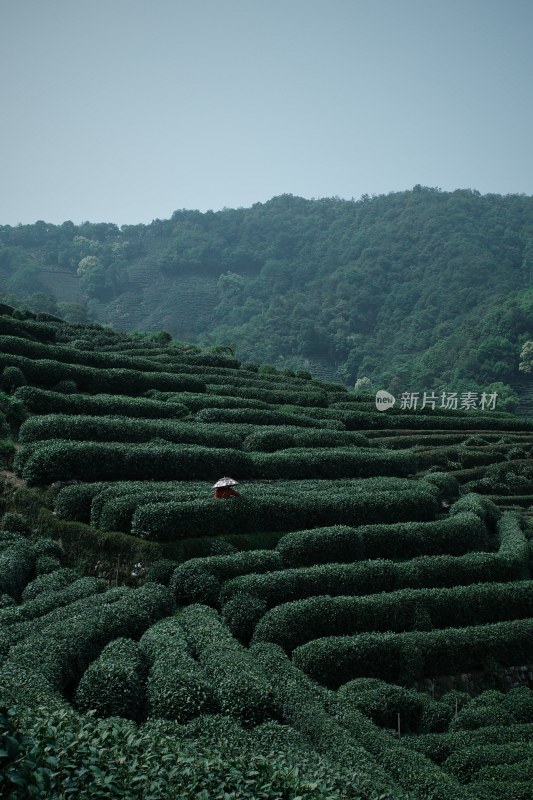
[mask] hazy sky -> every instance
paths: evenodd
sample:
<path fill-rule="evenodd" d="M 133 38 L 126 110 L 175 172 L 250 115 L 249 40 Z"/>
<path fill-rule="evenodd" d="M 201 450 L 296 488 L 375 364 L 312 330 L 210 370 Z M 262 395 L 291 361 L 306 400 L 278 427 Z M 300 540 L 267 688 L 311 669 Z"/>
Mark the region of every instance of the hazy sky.
<path fill-rule="evenodd" d="M 91 220 L 133 224 L 168 217 L 179 208 L 215 209 L 248 206 L 283 193 L 312 197 L 338 196 L 348 198 L 412 188 L 415 183 L 449 190 L 468 187 L 482 192 L 533 194 L 533 0 L 0 0 L 0 224 Z"/>

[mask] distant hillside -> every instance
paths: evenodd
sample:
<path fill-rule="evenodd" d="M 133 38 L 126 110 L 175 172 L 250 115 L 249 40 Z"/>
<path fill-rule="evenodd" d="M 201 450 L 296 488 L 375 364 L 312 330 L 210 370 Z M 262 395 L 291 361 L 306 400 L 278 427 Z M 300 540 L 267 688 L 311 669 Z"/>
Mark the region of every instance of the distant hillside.
<path fill-rule="evenodd" d="M 351 384 L 363 376 L 394 391 L 422 391 L 447 386 L 473 390 L 517 382 L 520 346 L 533 336 L 533 197 L 485 195 L 467 189 L 449 193 L 417 185 L 413 190 L 354 201 L 334 199 L 310 200 L 284 195 L 246 209 L 225 209 L 219 212 L 176 211 L 170 220 L 156 220 L 149 225 L 117 226 L 108 223 L 54 226 L 41 221 L 29 226 L 0 226 L 0 279 L 5 299 L 22 301 L 38 311 L 58 312 L 73 320 L 93 319 L 123 330 L 167 331 L 179 339 L 210 345 L 230 345 L 241 359 L 291 368 L 306 367 L 315 375 Z"/>

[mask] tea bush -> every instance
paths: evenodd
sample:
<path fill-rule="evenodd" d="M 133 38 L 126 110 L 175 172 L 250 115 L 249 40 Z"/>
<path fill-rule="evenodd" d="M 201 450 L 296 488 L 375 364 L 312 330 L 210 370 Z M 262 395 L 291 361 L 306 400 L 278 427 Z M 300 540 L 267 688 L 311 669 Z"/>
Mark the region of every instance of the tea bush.
<path fill-rule="evenodd" d="M 246 725 L 255 725 L 269 718 L 275 718 L 277 712 L 274 703 L 271 684 L 264 672 L 254 660 L 247 650 L 234 638 L 213 609 L 202 605 L 191 605 L 184 609 L 179 618 L 193 655 L 197 658 L 207 674 L 223 713 L 233 716 Z"/>
<path fill-rule="evenodd" d="M 27 453 L 28 446 L 18 452 L 17 469 L 21 469 L 23 478 L 30 485 L 40 485 L 60 480 L 106 481 L 143 479 L 168 480 L 201 478 L 211 479 L 228 472 L 238 477 L 254 472 L 249 456 L 237 450 L 223 448 L 215 449 L 192 445 L 154 444 L 140 444 L 133 447 L 119 443 L 87 442 L 52 442 L 38 444 L 36 449 Z"/>
<path fill-rule="evenodd" d="M 109 483 L 101 482 L 68 485 L 61 488 L 56 496 L 54 503 L 54 511 L 58 518 L 87 523 L 88 524 L 90 520 L 91 506 L 93 499 L 99 492 L 109 487 Z"/>
<path fill-rule="evenodd" d="M 57 559 L 52 556 L 47 555 L 43 555 L 36 558 L 35 567 L 35 572 L 37 576 L 49 574 L 61 568 L 61 562 Z"/>
<path fill-rule="evenodd" d="M 444 768 L 458 778 L 463 784 L 475 779 L 480 772 L 490 765 L 510 765 L 533 759 L 533 742 L 525 743 L 521 742 L 496 745 L 477 745 L 466 747 L 459 752 L 453 753 L 444 763 Z"/>
<path fill-rule="evenodd" d="M 14 512 L 6 512 L 2 517 L 0 525 L 0 530 L 18 533 L 24 536 L 29 536 L 31 533 L 31 527 L 26 517 L 20 513 Z"/>
<path fill-rule="evenodd" d="M 140 397 L 132 397 L 108 394 L 96 394 L 90 395 L 79 393 L 66 395 L 56 392 L 28 386 L 16 390 L 15 398 L 23 402 L 25 407 L 34 414 L 49 414 L 54 413 L 71 415 L 75 414 L 98 415 L 107 416 L 111 414 L 127 417 L 133 417 L 149 419 L 179 418 L 188 415 L 188 407 L 178 402 L 166 403 Z"/>
<path fill-rule="evenodd" d="M 365 435 L 354 432 L 337 430 L 318 430 L 302 431 L 295 426 L 285 425 L 267 429 L 260 429 L 247 436 L 243 443 L 243 449 L 253 451 L 272 452 L 289 448 L 332 448 L 344 447 L 352 445 L 359 447 L 368 447 L 369 443 Z"/>
<path fill-rule="evenodd" d="M 214 556 L 189 560 L 177 567 L 170 580 L 170 587 L 179 603 L 200 603 L 217 606 L 221 587 L 224 582 L 238 576 L 252 573 L 256 574 L 281 569 L 283 565 L 280 556 L 274 551 L 262 550 L 256 550 L 228 555 Z"/>
<path fill-rule="evenodd" d="M 420 632 L 392 633 L 364 633 L 356 636 L 330 637 L 314 640 L 294 649 L 293 656 L 294 664 L 319 682 L 331 687 L 336 687 L 357 677 L 372 676 L 388 681 L 406 683 L 428 676 L 459 673 L 481 668 L 491 658 L 504 665 L 529 662 L 533 657 L 533 619 L 522 619 L 489 624 Z"/>
<path fill-rule="evenodd" d="M 410 451 L 390 451 L 367 448 L 350 447 L 325 449 L 317 448 L 291 448 L 271 453 L 252 453 L 255 474 L 259 477 L 273 479 L 286 478 L 303 479 L 332 478 L 360 478 L 376 476 L 405 476 L 413 474 L 417 468 L 416 458 Z"/>
<path fill-rule="evenodd" d="M 41 594 L 50 592 L 54 592 L 65 588 L 80 577 L 78 573 L 73 569 L 64 567 L 51 572 L 40 575 L 27 584 L 22 593 L 22 600 L 25 602 L 29 600 L 33 600 Z"/>
<path fill-rule="evenodd" d="M 400 729 L 403 734 L 446 730 L 452 717 L 452 709 L 444 703 L 440 702 L 421 692 L 385 682 L 374 678 L 359 678 L 348 682 L 339 688 L 337 697 L 349 706 L 356 709 L 381 727 L 394 730 L 398 725 L 398 713 L 400 716 Z"/>
<path fill-rule="evenodd" d="M 269 404 L 276 405 L 291 403 L 300 408 L 313 407 L 326 407 L 328 402 L 326 392 L 295 391 L 292 383 L 286 384 L 287 388 L 284 389 L 282 384 L 272 389 L 270 382 L 249 380 L 245 386 L 227 384 L 227 377 L 223 377 L 221 383 L 208 382 L 208 392 L 220 395 L 229 395 L 235 397 L 241 397 L 245 399 L 255 399 L 268 402 Z M 208 381 L 210 376 L 205 376 Z M 242 379 L 238 379 L 240 385 Z"/>
<path fill-rule="evenodd" d="M 338 700 L 309 682 L 274 645 L 253 645 L 250 651 L 273 679 L 277 702 L 282 706 L 284 719 L 305 733 L 317 747 L 337 762 L 347 764 L 358 763 L 362 783 L 360 790 L 366 791 L 368 783 L 378 784 L 383 792 L 392 784 L 398 784 L 405 790 L 414 792 L 415 797 L 443 800 L 447 798 L 466 799 L 458 782 L 440 770 L 426 758 L 407 750 L 387 733 L 378 729 L 366 718 L 342 699 Z"/>
<path fill-rule="evenodd" d="M 525 581 L 500 584 L 489 583 L 438 589 L 406 589 L 393 592 L 352 597 L 339 597 L 319 596 L 276 606 L 264 615 L 254 631 L 254 641 L 271 641 L 289 651 L 312 640 L 330 636 L 348 636 L 369 631 L 390 631 L 399 632 L 425 628 L 429 629 L 466 626 L 533 617 L 533 582 Z"/>
<path fill-rule="evenodd" d="M 383 558 L 406 559 L 422 555 L 462 555 L 471 551 L 488 549 L 489 536 L 486 528 L 479 518 L 471 513 L 463 513 L 447 519 L 425 522 L 400 522 L 395 524 L 373 525 L 362 525 L 356 528 L 345 526 L 333 526 L 319 529 L 296 531 L 283 535 L 276 547 L 286 566 L 301 566 L 325 563 L 348 563 L 358 560 Z"/>
<path fill-rule="evenodd" d="M 27 618 L 25 613 L 18 617 L 8 618 L 8 622 L 0 632 L 0 655 L 6 656 L 9 650 L 14 644 L 43 631 L 50 626 L 69 619 L 77 614 L 85 614 L 91 610 L 96 614 L 101 606 L 111 605 L 124 598 L 126 589 L 114 589 L 103 592 L 104 587 L 102 582 L 96 579 L 85 579 L 95 581 L 97 585 L 75 583 L 61 591 L 48 593 L 22 605 L 22 609 L 28 607 Z M 61 603 L 58 601 L 62 595 Z M 16 609 L 10 609 L 14 613 Z"/>
<path fill-rule="evenodd" d="M 131 528 L 133 534 L 146 539 L 164 541 L 194 535 L 226 535 L 266 531 L 280 531 L 333 523 L 346 524 L 387 521 L 394 519 L 434 519 L 437 507 L 434 491 L 428 486 L 412 484 L 412 491 L 402 491 L 399 497 L 392 493 L 368 490 L 355 493 L 346 491 L 330 497 L 326 492 L 302 493 L 295 498 L 285 497 L 281 500 L 274 494 L 261 497 L 241 497 L 222 502 L 201 499 L 192 501 L 155 503 L 143 502 L 134 513 Z"/>
<path fill-rule="evenodd" d="M 48 625 L 43 629 L 11 647 L 9 660 L 12 669 L 27 669 L 41 675 L 44 683 L 56 691 L 61 692 L 69 688 L 78 679 L 101 649 L 110 641 L 118 637 L 137 637 L 158 619 L 172 611 L 172 601 L 167 589 L 157 584 L 148 583 L 138 589 L 127 591 L 110 605 L 103 605 L 96 610 L 88 604 L 87 610 Z"/>
<path fill-rule="evenodd" d="M 414 737 L 409 737 L 404 741 L 407 746 L 424 754 L 440 765 L 453 753 L 473 745 L 484 744 L 504 744 L 526 742 L 530 742 L 533 734 L 533 724 L 512 724 L 508 726 L 488 726 L 470 730 L 461 730 L 440 734 L 426 734 Z M 444 703 L 447 694 L 441 699 Z M 467 695 L 468 703 L 471 698 Z"/>
<path fill-rule="evenodd" d="M 223 608 L 222 613 L 222 617 L 232 634 L 243 644 L 248 645 L 253 635 L 255 627 L 265 612 L 266 608 L 266 603 L 261 599 L 252 595 L 244 593 L 240 593 L 235 595 Z"/>
<path fill-rule="evenodd" d="M 0 368 L 11 367 L 19 367 L 24 373 L 29 383 L 35 383 L 40 388 L 52 388 L 61 381 L 74 381 L 79 389 L 90 394 L 125 394 L 136 396 L 151 388 L 177 392 L 182 391 L 203 392 L 207 389 L 205 383 L 191 376 L 164 372 L 142 372 L 131 369 L 110 368 L 99 369 L 94 367 L 65 363 L 49 359 L 34 359 L 0 352 Z"/>
<path fill-rule="evenodd" d="M 0 626 L 10 626 L 21 622 L 25 622 L 44 615 L 57 608 L 62 608 L 80 599 L 102 592 L 106 585 L 104 581 L 96 578 L 86 577 L 78 579 L 63 589 L 39 594 L 35 599 L 26 601 L 16 606 L 0 610 Z"/>
<path fill-rule="evenodd" d="M 120 716 L 139 721 L 144 718 L 146 706 L 146 688 L 147 666 L 139 644 L 127 638 L 117 638 L 106 645 L 98 657 L 92 662 L 84 673 L 75 691 L 74 703 L 82 711 L 94 710 L 99 717 Z"/>
<path fill-rule="evenodd" d="M 170 421 L 152 421 L 136 418 L 124 418 L 120 416 L 98 416 L 51 414 L 28 419 L 21 427 L 19 434 L 19 441 L 24 444 L 35 441 L 51 439 L 103 442 L 147 442 L 157 438 L 170 442 L 184 444 L 199 444 L 211 447 L 226 447 L 240 449 L 243 438 L 236 432 L 216 426 L 196 424 L 181 423 Z"/>
<path fill-rule="evenodd" d="M 245 408 L 203 408 L 197 412 L 196 418 L 199 422 L 208 423 L 230 423 L 249 424 L 263 426 L 280 426 L 284 425 L 315 428 L 321 428 L 323 423 L 306 416 L 300 410 L 300 414 L 292 414 L 276 410 Z"/>
<path fill-rule="evenodd" d="M 35 561 L 35 550 L 29 542 L 23 539 L 19 539 L 8 543 L 2 550 L 0 560 L 0 594 L 7 594 L 18 600 L 33 573 Z"/>
<path fill-rule="evenodd" d="M 162 718 L 184 723 L 202 714 L 216 713 L 219 707 L 214 690 L 202 668 L 190 654 L 185 635 L 177 617 L 170 617 L 160 621 L 147 630 L 140 641 L 140 647 L 150 665 L 147 688 L 148 696 L 148 715 L 155 718 Z"/>
<path fill-rule="evenodd" d="M 450 508 L 450 516 L 467 512 L 475 514 L 481 519 L 489 530 L 494 530 L 496 524 L 501 516 L 501 511 L 492 501 L 480 495 L 473 493 L 469 493 L 464 495 L 454 502 Z"/>
<path fill-rule="evenodd" d="M 265 600 L 268 608 L 287 602 L 327 594 L 334 596 L 347 595 L 360 595 L 394 591 L 401 588 L 449 587 L 477 583 L 491 583 L 521 580 L 529 578 L 529 547 L 518 518 L 513 513 L 505 513 L 498 524 L 500 547 L 497 553 L 470 553 L 463 556 L 423 556 L 403 562 L 396 563 L 390 560 L 380 560 L 342 564 L 326 564 L 301 568 L 285 569 L 261 575 L 243 575 L 227 581 L 221 589 L 221 601 L 224 605 L 237 593 L 248 593 Z"/>

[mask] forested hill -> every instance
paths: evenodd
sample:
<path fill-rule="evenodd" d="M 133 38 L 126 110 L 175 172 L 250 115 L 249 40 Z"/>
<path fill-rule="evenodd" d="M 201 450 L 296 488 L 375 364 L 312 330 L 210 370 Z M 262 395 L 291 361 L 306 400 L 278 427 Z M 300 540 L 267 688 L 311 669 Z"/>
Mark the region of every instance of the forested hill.
<path fill-rule="evenodd" d="M 447 384 L 465 390 L 516 381 L 521 343 L 533 337 L 533 197 L 485 195 L 467 189 L 449 192 L 418 186 L 414 190 L 352 201 L 336 199 L 307 200 L 286 194 L 247 209 L 225 209 L 219 212 L 176 211 L 169 220 L 154 220 L 150 225 L 74 224 L 51 225 L 41 221 L 29 226 L 0 226 L 0 283 L 5 299 L 21 301 L 35 310 L 56 313 L 81 321 L 86 309 L 89 317 L 121 329 L 166 330 L 178 338 L 207 345 L 231 345 L 241 359 L 290 367 L 307 367 L 318 376 L 350 383 L 365 376 L 393 391 L 423 391 Z"/>

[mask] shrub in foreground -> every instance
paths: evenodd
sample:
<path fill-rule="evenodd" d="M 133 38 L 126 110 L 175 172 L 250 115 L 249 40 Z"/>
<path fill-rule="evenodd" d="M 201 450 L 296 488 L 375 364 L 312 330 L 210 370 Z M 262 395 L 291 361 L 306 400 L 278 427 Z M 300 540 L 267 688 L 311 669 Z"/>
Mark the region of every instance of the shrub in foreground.
<path fill-rule="evenodd" d="M 138 643 L 126 638 L 117 638 L 104 647 L 98 658 L 92 662 L 83 675 L 75 693 L 74 702 L 81 711 L 94 710 L 98 716 L 120 716 L 139 721 L 144 717 L 145 704 L 147 665 Z"/>

